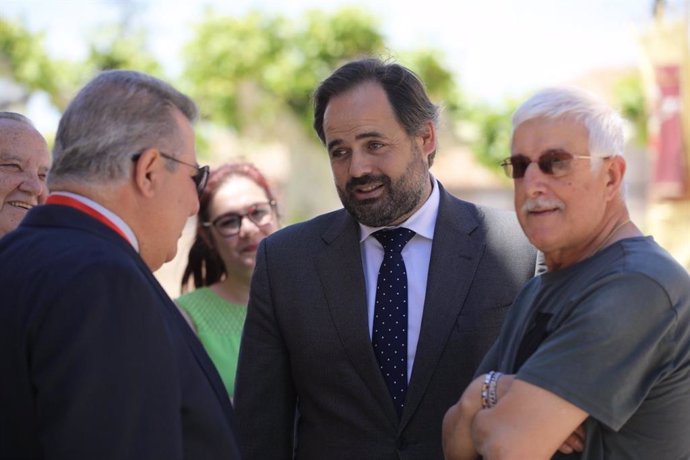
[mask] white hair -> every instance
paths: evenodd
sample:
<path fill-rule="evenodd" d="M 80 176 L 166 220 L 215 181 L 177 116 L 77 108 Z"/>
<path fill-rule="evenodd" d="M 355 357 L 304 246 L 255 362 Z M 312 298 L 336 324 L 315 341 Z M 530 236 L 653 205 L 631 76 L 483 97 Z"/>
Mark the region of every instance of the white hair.
<path fill-rule="evenodd" d="M 618 155 L 623 156 L 625 142 L 623 118 L 613 108 L 592 94 L 581 89 L 569 87 L 554 87 L 544 89 L 536 93 L 521 105 L 514 113 L 512 119 L 513 131 L 526 121 L 537 118 L 558 119 L 571 119 L 582 123 L 588 131 L 589 148 L 591 156 L 600 158 Z"/>

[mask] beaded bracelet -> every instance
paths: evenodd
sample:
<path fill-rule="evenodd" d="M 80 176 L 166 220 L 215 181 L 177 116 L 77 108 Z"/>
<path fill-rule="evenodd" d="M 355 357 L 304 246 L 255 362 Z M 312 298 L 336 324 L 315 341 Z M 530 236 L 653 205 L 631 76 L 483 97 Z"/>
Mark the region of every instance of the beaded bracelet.
<path fill-rule="evenodd" d="M 491 371 L 491 378 L 489 382 L 488 389 L 488 400 L 489 408 L 495 407 L 497 403 L 498 399 L 497 392 L 497 385 L 498 381 L 503 374 L 500 372 L 495 372 Z"/>
<path fill-rule="evenodd" d="M 481 392 L 482 409 L 493 408 L 497 403 L 498 398 L 497 393 L 497 385 L 498 379 L 504 374 L 496 371 L 491 371 L 485 375 L 484 381 L 482 385 Z"/>
<path fill-rule="evenodd" d="M 485 375 L 484 381 L 482 385 L 481 392 L 481 400 L 483 409 L 489 408 L 489 386 L 492 376 L 493 370 Z"/>

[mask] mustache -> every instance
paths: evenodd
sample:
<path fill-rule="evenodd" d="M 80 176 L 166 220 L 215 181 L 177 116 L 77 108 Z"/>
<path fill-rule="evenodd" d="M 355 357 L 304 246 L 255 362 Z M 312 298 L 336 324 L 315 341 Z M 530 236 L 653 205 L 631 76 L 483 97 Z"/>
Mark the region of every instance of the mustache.
<path fill-rule="evenodd" d="M 354 177 L 349 180 L 346 185 L 346 189 L 348 192 L 352 192 L 354 188 L 360 186 L 367 185 L 371 183 L 380 183 L 385 186 L 389 186 L 391 182 L 390 178 L 385 175 L 372 175 L 368 174 L 363 176 L 358 177 Z"/>
<path fill-rule="evenodd" d="M 547 198 L 539 197 L 540 198 L 529 199 L 522 204 L 521 210 L 524 212 L 530 212 L 543 210 L 548 209 L 554 209 L 563 210 L 565 207 L 564 203 L 559 200 Z"/>

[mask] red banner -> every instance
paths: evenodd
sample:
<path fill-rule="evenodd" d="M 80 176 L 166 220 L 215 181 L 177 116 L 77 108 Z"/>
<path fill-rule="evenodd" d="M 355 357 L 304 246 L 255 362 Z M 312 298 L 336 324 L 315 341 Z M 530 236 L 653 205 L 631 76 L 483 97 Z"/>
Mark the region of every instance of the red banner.
<path fill-rule="evenodd" d="M 654 116 L 657 122 L 658 130 L 651 138 L 651 148 L 655 152 L 654 167 L 652 179 L 652 194 L 659 199 L 681 199 L 686 197 L 688 192 L 688 170 L 683 142 L 683 131 L 681 115 L 682 102 L 681 93 L 681 69 L 679 65 L 664 65 L 655 67 L 655 74 L 658 93 Z"/>

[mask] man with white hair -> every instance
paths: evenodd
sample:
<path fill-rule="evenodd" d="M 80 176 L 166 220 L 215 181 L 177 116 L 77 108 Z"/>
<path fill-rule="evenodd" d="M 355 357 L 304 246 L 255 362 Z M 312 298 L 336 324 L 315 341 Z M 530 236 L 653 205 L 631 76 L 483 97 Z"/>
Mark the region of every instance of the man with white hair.
<path fill-rule="evenodd" d="M 17 227 L 30 208 L 45 201 L 47 194 L 46 179 L 50 164 L 50 157 L 46 141 L 27 117 L 18 113 L 3 111 L 0 114 L 0 238 L 4 235 Z"/>
<path fill-rule="evenodd" d="M 604 459 L 633 458 L 676 459 L 690 457 L 690 439 L 686 433 L 690 418 L 690 279 L 687 272 L 650 237 L 644 237 L 629 215 L 622 192 L 626 163 L 622 155 L 624 142 L 622 120 L 614 110 L 587 93 L 575 89 L 557 88 L 540 91 L 518 108 L 513 117 L 512 155 L 501 164 L 514 181 L 516 210 L 521 225 L 529 240 L 544 253 L 548 272 L 529 281 L 518 296 L 505 321 L 500 336 L 479 367 L 476 378 L 444 418 L 444 451 L 447 459 L 486 458 L 563 458 Z"/>

